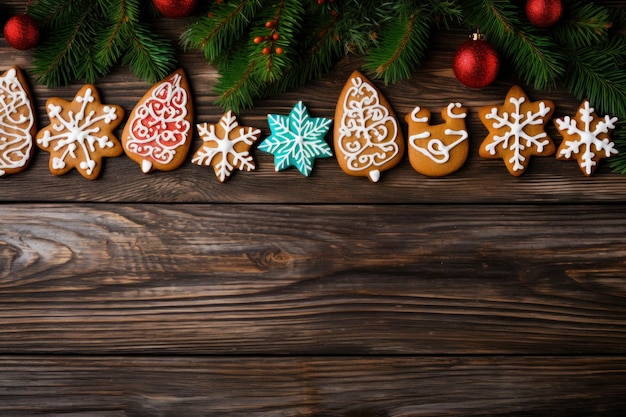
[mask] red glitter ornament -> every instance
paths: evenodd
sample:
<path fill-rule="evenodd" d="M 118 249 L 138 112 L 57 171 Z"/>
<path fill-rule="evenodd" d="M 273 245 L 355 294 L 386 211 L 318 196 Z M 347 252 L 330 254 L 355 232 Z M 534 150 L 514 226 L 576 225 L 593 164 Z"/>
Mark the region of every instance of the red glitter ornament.
<path fill-rule="evenodd" d="M 195 9 L 197 4 L 197 0 L 152 0 L 154 5 L 161 14 L 165 17 L 174 19 L 179 18 L 187 17 L 193 13 Z"/>
<path fill-rule="evenodd" d="M 452 68 L 457 79 L 466 86 L 472 88 L 482 88 L 487 86 L 495 80 L 498 74 L 500 66 L 500 60 L 497 52 L 490 43 L 482 38 L 480 34 L 477 33 L 472 35 L 472 39 L 465 42 L 458 48 L 454 56 Z"/>
<path fill-rule="evenodd" d="M 563 12 L 562 0 L 528 0 L 526 4 L 526 15 L 530 23 L 537 27 L 541 27 L 543 28 L 552 26 L 560 20 Z"/>
<path fill-rule="evenodd" d="M 38 45 L 40 34 L 39 27 L 36 21 L 30 16 L 26 14 L 18 14 L 8 19 L 4 27 L 4 36 L 6 40 L 13 48 L 23 50 L 30 49 Z"/>

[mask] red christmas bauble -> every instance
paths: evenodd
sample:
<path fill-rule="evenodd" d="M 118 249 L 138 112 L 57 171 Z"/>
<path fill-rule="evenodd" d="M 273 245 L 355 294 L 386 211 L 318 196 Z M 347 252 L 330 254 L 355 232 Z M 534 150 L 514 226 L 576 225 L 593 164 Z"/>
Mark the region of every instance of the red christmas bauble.
<path fill-rule="evenodd" d="M 474 39 L 464 42 L 457 50 L 453 59 L 453 71 L 457 79 L 466 86 L 472 88 L 482 88 L 487 86 L 495 80 L 498 74 L 500 65 L 500 61 L 498 53 L 488 41 L 481 39 Z"/>
<path fill-rule="evenodd" d="M 30 49 L 38 45 L 40 35 L 39 28 L 37 23 L 31 16 L 24 14 L 16 15 L 8 19 L 4 27 L 4 36 L 6 40 L 13 48 L 23 50 Z"/>
<path fill-rule="evenodd" d="M 559 21 L 563 12 L 562 0 L 528 0 L 526 4 L 526 15 L 531 24 L 537 27 L 550 27 Z"/>
<path fill-rule="evenodd" d="M 194 12 L 197 4 L 197 0 L 152 0 L 154 5 L 157 9 L 164 17 L 171 18 L 181 18 L 186 17 L 190 15 Z"/>

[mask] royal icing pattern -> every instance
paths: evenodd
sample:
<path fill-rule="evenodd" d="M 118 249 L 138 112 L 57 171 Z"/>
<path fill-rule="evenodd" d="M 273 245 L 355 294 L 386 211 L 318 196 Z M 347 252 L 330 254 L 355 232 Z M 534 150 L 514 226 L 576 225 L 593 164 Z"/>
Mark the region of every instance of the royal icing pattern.
<path fill-rule="evenodd" d="M 212 165 L 219 181 L 224 182 L 231 174 L 235 168 L 240 170 L 251 171 L 255 169 L 254 159 L 250 153 L 250 148 L 260 137 L 261 131 L 257 128 L 240 126 L 235 115 L 228 111 L 221 118 L 218 124 L 211 124 L 205 123 L 197 125 L 198 132 L 204 144 L 196 151 L 192 159 L 192 163 L 207 166 Z"/>
<path fill-rule="evenodd" d="M 555 125 L 564 138 L 557 152 L 557 159 L 568 160 L 577 159 L 581 169 L 586 176 L 592 175 L 595 170 L 600 159 L 609 157 L 618 153 L 614 143 L 610 138 L 610 132 L 615 129 L 618 118 L 609 116 L 600 117 L 595 113 L 595 109 L 591 107 L 589 101 L 585 100 L 579 107 L 575 119 L 567 116 L 555 120 Z"/>
<path fill-rule="evenodd" d="M 54 174 L 61 175 L 75 167 L 86 178 L 93 179 L 99 175 L 102 157 L 106 156 L 110 157 L 119 156 L 122 152 L 122 148 L 117 138 L 113 135 L 113 131 L 122 120 L 124 112 L 120 106 L 101 104 L 98 94 L 93 86 L 87 85 L 80 90 L 71 102 L 59 99 L 50 99 L 46 105 L 51 124 L 37 133 L 37 145 L 42 149 L 51 153 L 50 162 L 50 169 Z"/>
<path fill-rule="evenodd" d="M 148 98 L 134 109 L 132 118 L 129 122 L 130 126 L 125 132 L 124 138 L 126 151 L 136 155 L 141 159 L 141 170 L 146 173 L 152 170 L 154 164 L 166 165 L 173 161 L 178 149 L 187 143 L 191 124 L 187 119 L 188 113 L 189 95 L 187 90 L 181 86 L 183 74 L 176 72 L 169 77 L 162 81 L 152 91 Z"/>
<path fill-rule="evenodd" d="M 263 151 L 273 154 L 276 172 L 291 166 L 295 166 L 304 176 L 309 176 L 313 168 L 314 159 L 330 157 L 334 154 L 324 139 L 333 120 L 326 118 L 314 118 L 310 117 L 307 109 L 300 100 L 293 108 L 288 116 L 273 114 L 268 115 L 268 122 L 272 134 L 262 142 L 258 148 Z"/>
<path fill-rule="evenodd" d="M 479 110 L 479 116 L 485 126 L 489 129 L 490 133 L 480 146 L 480 156 L 486 158 L 503 158 L 509 172 L 516 176 L 521 175 L 526 169 L 531 155 L 544 156 L 552 155 L 555 150 L 554 143 L 545 131 L 544 127 L 555 109 L 552 102 L 547 100 L 532 102 L 519 86 L 512 86 L 502 106 L 487 106 Z"/>
<path fill-rule="evenodd" d="M 447 175 L 457 170 L 466 160 L 468 153 L 468 133 L 466 128 L 465 119 L 467 115 L 467 109 L 462 107 L 460 103 L 450 103 L 442 112 L 443 124 L 430 126 L 431 112 L 418 106 L 406 118 L 409 128 L 409 157 L 411 164 L 416 171 L 431 176 L 440 176 Z"/>
<path fill-rule="evenodd" d="M 355 71 L 344 88 L 343 98 L 338 105 L 336 115 L 335 147 L 338 159 L 342 158 L 346 165 L 339 163 L 346 172 L 355 175 L 363 173 L 369 177 L 372 182 L 377 182 L 380 178 L 381 172 L 396 165 L 399 161 L 404 151 L 403 139 L 395 116 L 389 106 L 384 104 L 382 96 L 377 89 L 359 73 Z"/>
<path fill-rule="evenodd" d="M 30 96 L 27 90 L 20 81 L 17 68 L 11 67 L 0 78 L 0 176 L 21 171 L 29 162 L 33 152 L 33 133 L 35 121 Z"/>

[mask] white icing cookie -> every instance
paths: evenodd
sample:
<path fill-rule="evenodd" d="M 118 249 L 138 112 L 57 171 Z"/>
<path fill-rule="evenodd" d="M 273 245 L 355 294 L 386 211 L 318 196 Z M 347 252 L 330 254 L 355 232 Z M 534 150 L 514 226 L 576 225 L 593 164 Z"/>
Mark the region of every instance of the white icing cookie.
<path fill-rule="evenodd" d="M 352 176 L 367 176 L 372 182 L 376 182 L 380 179 L 381 173 L 394 167 L 402 160 L 405 148 L 403 135 L 394 112 L 385 98 L 375 86 L 358 71 L 354 71 L 346 83 L 339 97 L 335 113 L 334 130 L 334 148 L 338 163 L 345 173 Z"/>

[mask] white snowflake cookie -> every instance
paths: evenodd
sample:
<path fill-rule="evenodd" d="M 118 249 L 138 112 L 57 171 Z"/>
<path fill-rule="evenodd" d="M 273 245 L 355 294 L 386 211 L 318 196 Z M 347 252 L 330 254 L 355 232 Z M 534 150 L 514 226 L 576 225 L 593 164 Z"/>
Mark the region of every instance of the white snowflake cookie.
<path fill-rule="evenodd" d="M 75 168 L 86 178 L 92 180 L 98 177 L 101 170 L 103 157 L 119 157 L 123 152 L 121 144 L 113 132 L 122 121 L 124 114 L 124 110 L 121 106 L 102 104 L 96 87 L 89 84 L 82 87 L 71 102 L 58 98 L 50 98 L 45 105 L 51 123 L 37 133 L 36 142 L 39 148 L 50 153 L 49 169 L 55 175 L 62 175 Z"/>
<path fill-rule="evenodd" d="M 598 116 L 588 100 L 584 100 L 580 105 L 574 118 L 567 116 L 555 120 L 555 124 L 559 132 L 564 138 L 557 151 L 556 158 L 560 160 L 576 160 L 585 176 L 592 176 L 601 158 L 607 158 L 618 153 L 610 136 L 611 131 L 616 127 L 617 117 L 606 116 L 602 117 Z"/>
<path fill-rule="evenodd" d="M 234 170 L 251 171 L 255 169 L 255 164 L 249 148 L 260 138 L 261 130 L 252 127 L 240 126 L 235 115 L 230 110 L 221 117 L 217 124 L 202 123 L 196 126 L 203 143 L 193 156 L 192 163 L 202 166 L 213 166 L 217 179 L 221 182 L 226 181 Z"/>
<path fill-rule="evenodd" d="M 509 172 L 515 176 L 520 176 L 525 172 L 532 156 L 549 156 L 554 154 L 556 148 L 552 140 L 545 130 L 545 126 L 554 112 L 554 103 L 549 100 L 531 102 L 520 86 L 513 86 L 509 91 L 503 104 L 499 106 L 486 106 L 479 109 L 478 116 L 489 132 L 488 136 L 483 140 L 478 153 L 482 158 L 491 159 L 498 159 L 502 158 Z"/>

